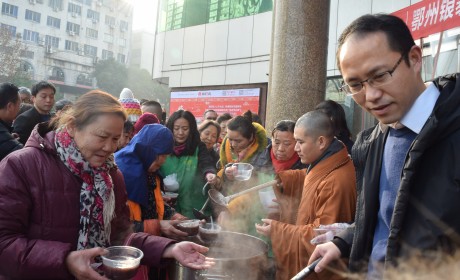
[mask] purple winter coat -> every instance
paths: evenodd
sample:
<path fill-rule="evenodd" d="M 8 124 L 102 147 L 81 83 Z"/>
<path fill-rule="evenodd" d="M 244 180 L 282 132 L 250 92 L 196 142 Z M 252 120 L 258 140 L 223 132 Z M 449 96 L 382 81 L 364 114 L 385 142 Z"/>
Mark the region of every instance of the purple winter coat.
<path fill-rule="evenodd" d="M 55 149 L 54 140 L 54 131 L 50 131 L 45 125 L 39 124 L 33 131 L 25 147 L 7 156 L 0 164 L 0 279 L 75 279 L 67 270 L 65 263 L 66 256 L 72 251 L 76 251 L 79 229 L 79 199 L 81 179 L 73 175 L 60 160 Z M 129 210 L 126 205 L 127 197 L 122 174 L 118 169 L 114 168 L 110 173 L 113 179 L 116 202 L 115 210 L 116 216 L 112 222 L 111 245 L 121 245 L 132 231 L 129 219 Z M 158 266 L 162 265 L 161 256 L 166 247 L 174 241 L 166 238 L 148 235 L 144 233 L 136 233 L 129 245 L 139 248 L 144 252 L 143 264 Z"/>

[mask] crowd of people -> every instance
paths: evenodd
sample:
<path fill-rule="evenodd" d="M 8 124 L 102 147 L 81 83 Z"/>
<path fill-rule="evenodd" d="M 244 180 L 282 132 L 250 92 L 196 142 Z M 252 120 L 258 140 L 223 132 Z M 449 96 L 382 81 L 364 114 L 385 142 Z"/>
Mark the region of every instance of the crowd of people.
<path fill-rule="evenodd" d="M 40 81 L 29 90 L 7 82 L 0 85 L 0 279 L 107 279 L 91 267 L 107 247 L 122 244 L 137 247 L 145 253 L 141 263 L 149 269 L 149 279 L 168 279 L 168 274 L 163 268 L 167 259 L 175 259 L 183 265 L 195 269 L 208 269 L 214 262 L 205 256 L 208 248 L 193 242 L 176 225 L 182 221 L 196 218 L 196 209 L 220 224 L 223 229 L 252 235 L 267 241 L 272 265 L 265 266 L 264 279 L 290 279 L 310 263 L 322 257 L 309 279 L 343 279 L 350 273 L 363 273 L 367 279 L 383 279 L 388 271 L 414 257 L 421 263 L 431 263 L 435 254 L 455 256 L 460 245 L 460 191 L 459 156 L 460 92 L 456 83 L 457 73 L 426 83 L 421 78 L 422 51 L 415 43 L 405 23 L 397 17 L 381 14 L 362 16 L 350 24 L 339 38 L 337 59 L 344 81 L 341 89 L 379 122 L 375 126 L 358 134 L 354 143 L 341 105 L 328 99 L 296 120 L 280 120 L 269 134 L 259 117 L 251 111 L 235 116 L 209 109 L 204 112 L 201 123 L 190 111 L 180 109 L 166 117 L 160 102 L 136 99 L 131 89 L 123 88 L 118 99 L 100 90 L 89 91 L 73 102 L 65 99 L 55 102 L 56 88 L 51 82 Z M 230 201 L 226 210 L 217 211 L 207 204 L 207 190 L 212 188 L 227 196 L 270 181 L 277 181 L 272 187 L 274 196 L 269 210 L 257 192 L 247 193 Z M 318 227 L 348 224 L 345 229 L 325 238 L 323 244 L 312 243 Z M 248 181 L 235 180 L 234 163 L 249 163 L 255 170 Z M 167 197 L 165 179 L 173 177 L 178 187 L 176 200 Z"/>

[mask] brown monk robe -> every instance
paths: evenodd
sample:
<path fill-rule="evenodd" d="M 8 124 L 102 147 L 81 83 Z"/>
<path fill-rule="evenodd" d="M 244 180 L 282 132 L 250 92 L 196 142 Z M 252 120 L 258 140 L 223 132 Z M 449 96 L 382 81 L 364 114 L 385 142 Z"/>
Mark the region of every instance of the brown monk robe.
<path fill-rule="evenodd" d="M 321 224 L 325 225 L 340 222 L 352 222 L 354 218 L 356 201 L 355 172 L 352 162 L 348 155 L 347 150 L 343 149 L 316 164 L 307 174 L 306 170 L 290 170 L 279 173 L 282 183 L 282 189 L 276 188 L 275 192 L 280 204 L 280 221 L 272 221 L 271 226 L 271 234 L 272 246 L 277 265 L 276 279 L 283 280 L 291 278 L 308 265 L 309 258 L 315 247 L 309 242 L 314 236 L 314 229 Z M 312 273 L 307 279 L 341 279 L 341 277 L 327 270 L 319 274 Z"/>

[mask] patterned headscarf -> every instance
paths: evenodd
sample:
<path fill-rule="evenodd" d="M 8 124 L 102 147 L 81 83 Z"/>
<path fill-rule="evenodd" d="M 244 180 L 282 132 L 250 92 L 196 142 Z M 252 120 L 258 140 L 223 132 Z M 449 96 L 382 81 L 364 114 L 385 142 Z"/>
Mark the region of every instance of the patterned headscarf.
<path fill-rule="evenodd" d="M 80 220 L 79 235 L 77 249 L 80 250 L 96 247 L 107 247 L 110 245 L 111 221 L 114 217 L 115 201 L 112 178 L 109 174 L 109 170 L 115 166 L 112 155 L 101 167 L 93 168 L 83 157 L 74 140 L 70 135 L 65 127 L 57 129 L 55 136 L 55 143 L 58 155 L 67 168 L 75 175 L 79 177 L 83 180 L 80 190 Z"/>

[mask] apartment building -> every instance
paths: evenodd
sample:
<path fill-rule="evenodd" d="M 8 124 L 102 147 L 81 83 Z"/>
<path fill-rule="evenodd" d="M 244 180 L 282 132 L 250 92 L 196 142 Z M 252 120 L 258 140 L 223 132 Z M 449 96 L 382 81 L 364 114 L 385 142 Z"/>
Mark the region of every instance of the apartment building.
<path fill-rule="evenodd" d="M 1 7 L 0 27 L 8 30 L 13 38 L 19 38 L 27 48 L 21 55 L 21 66 L 23 70 L 29 72 L 33 80 L 47 80 L 53 82 L 58 87 L 58 91 L 68 98 L 73 99 L 85 92 L 97 86 L 97 82 L 89 76 L 94 69 L 95 64 L 98 60 L 113 58 L 121 63 L 128 64 L 133 14 L 133 8 L 130 0 L 2 0 Z"/>

